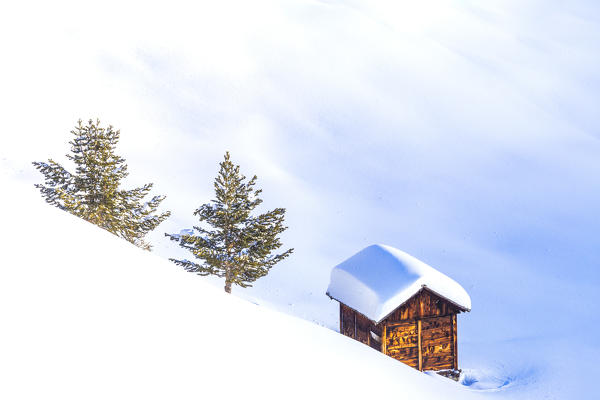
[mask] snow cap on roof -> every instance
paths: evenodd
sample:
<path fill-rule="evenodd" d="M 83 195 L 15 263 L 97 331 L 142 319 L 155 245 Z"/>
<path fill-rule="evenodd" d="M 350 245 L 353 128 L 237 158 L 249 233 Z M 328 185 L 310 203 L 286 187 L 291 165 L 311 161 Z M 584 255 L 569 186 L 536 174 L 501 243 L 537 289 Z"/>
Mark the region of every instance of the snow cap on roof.
<path fill-rule="evenodd" d="M 332 298 L 356 310 L 377 323 L 383 319 L 418 292 L 424 286 L 457 306 L 464 311 L 471 311 L 471 300 L 468 294 L 462 286 L 452 279 L 412 256 L 395 248 L 385 245 L 378 244 L 367 247 L 345 261 L 333 268 L 327 293 Z"/>

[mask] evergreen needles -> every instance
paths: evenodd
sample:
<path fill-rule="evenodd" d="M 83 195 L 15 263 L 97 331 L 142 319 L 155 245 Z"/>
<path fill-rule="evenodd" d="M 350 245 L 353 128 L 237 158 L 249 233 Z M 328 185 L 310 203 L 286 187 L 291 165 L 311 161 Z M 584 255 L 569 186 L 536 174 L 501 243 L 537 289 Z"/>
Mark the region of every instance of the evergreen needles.
<path fill-rule="evenodd" d="M 152 182 L 131 190 L 120 189 L 121 180 L 128 175 L 126 161 L 114 152 L 120 137 L 120 131 L 115 129 L 110 125 L 106 128 L 101 127 L 99 119 L 94 122 L 91 118 L 85 126 L 80 119 L 72 133 L 75 137 L 69 142 L 72 151 L 65 156 L 74 163 L 76 168 L 74 173 L 69 172 L 62 166 L 51 159 L 46 162 L 33 162 L 33 164 L 45 177 L 45 184 L 35 185 L 48 203 L 97 225 L 102 228 L 146 250 L 151 250 L 150 244 L 144 241 L 145 235 L 154 229 L 170 215 L 169 211 L 159 214 L 155 214 L 158 207 L 166 196 L 155 196 L 145 203 L 141 202 L 153 187 Z"/>
<path fill-rule="evenodd" d="M 294 249 L 289 249 L 279 254 L 270 254 L 282 246 L 278 236 L 288 228 L 284 224 L 285 208 L 278 208 L 254 217 L 251 212 L 263 201 L 258 197 L 262 190 L 255 189 L 256 176 L 246 182 L 246 177 L 240 173 L 240 168 L 231 162 L 228 151 L 220 165 L 220 170 L 214 184 L 216 199 L 199 207 L 194 213 L 204 226 L 194 226 L 194 230 L 188 230 L 181 234 L 164 234 L 171 239 L 178 242 L 180 247 L 187 249 L 202 263 L 198 263 L 187 260 L 170 259 L 188 271 L 204 275 L 214 275 L 225 278 L 225 291 L 230 294 L 232 283 L 246 288 L 259 278 L 265 276 L 274 265 L 290 255 Z"/>

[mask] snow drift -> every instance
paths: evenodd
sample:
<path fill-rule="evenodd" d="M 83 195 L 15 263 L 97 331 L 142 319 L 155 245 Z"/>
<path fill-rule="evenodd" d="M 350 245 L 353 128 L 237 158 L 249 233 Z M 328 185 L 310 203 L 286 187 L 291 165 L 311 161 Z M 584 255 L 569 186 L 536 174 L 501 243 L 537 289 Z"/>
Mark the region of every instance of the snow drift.
<path fill-rule="evenodd" d="M 401 397 L 417 397 L 423 399 L 464 398 L 470 394 L 452 382 L 421 374 L 354 341 L 325 328 L 251 304 L 204 283 L 195 276 L 92 225 L 44 204 L 32 188 L 23 188 L 5 181 L 1 186 L 12 193 L 10 199 L 3 197 L 0 207 L 4 223 L 1 231 L 2 261 L 0 272 L 0 399 L 183 399 L 214 398 L 364 398 L 394 393 Z"/>

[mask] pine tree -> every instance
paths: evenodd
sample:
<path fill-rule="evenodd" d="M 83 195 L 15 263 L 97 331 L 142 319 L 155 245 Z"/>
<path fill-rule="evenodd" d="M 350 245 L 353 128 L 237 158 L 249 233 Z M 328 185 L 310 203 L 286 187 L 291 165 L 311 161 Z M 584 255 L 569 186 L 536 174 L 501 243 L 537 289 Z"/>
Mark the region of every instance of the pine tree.
<path fill-rule="evenodd" d="M 71 132 L 75 137 L 70 141 L 71 151 L 65 156 L 75 164 L 76 170 L 72 173 L 51 159 L 47 162 L 33 162 L 33 164 L 45 177 L 45 184 L 35 185 L 48 203 L 88 221 L 146 250 L 150 250 L 152 246 L 144 241 L 145 235 L 154 229 L 170 215 L 169 211 L 156 215 L 156 210 L 166 196 L 155 196 L 143 204 L 143 199 L 153 187 L 152 182 L 131 190 L 120 189 L 122 179 L 128 176 L 127 165 L 122 157 L 115 154 L 115 149 L 120 138 L 120 131 L 115 129 L 110 125 L 106 128 L 101 127 L 99 120 L 94 121 L 90 119 L 87 125 L 83 125 L 81 119 Z"/>
<path fill-rule="evenodd" d="M 188 271 L 203 275 L 214 275 L 225 278 L 225 292 L 230 293 L 232 284 L 236 284 L 242 287 L 250 287 L 251 283 L 268 274 L 269 270 L 277 263 L 290 255 L 294 249 L 289 249 L 279 254 L 270 254 L 282 246 L 278 235 L 287 229 L 284 224 L 285 208 L 278 208 L 254 217 L 251 212 L 263 202 L 258 196 L 262 191 L 254 188 L 257 179 L 256 175 L 247 182 L 245 176 L 240 173 L 240 168 L 231 162 L 228 151 L 220 165 L 220 170 L 214 184 L 216 199 L 199 207 L 193 214 L 198 217 L 203 226 L 194 226 L 194 230 L 185 230 L 180 234 L 164 234 L 171 239 L 178 242 L 179 246 L 190 251 L 201 263 L 184 260 L 170 259 Z"/>

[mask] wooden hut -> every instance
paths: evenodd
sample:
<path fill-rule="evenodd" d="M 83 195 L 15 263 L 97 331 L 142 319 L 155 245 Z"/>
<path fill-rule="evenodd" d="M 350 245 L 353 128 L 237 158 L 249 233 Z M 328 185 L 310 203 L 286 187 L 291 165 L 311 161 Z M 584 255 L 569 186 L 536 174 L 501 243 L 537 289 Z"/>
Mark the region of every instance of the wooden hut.
<path fill-rule="evenodd" d="M 471 301 L 469 295 L 457 282 L 419 260 L 397 249 L 383 245 L 374 245 L 366 248 L 335 267 L 332 271 L 327 295 L 340 303 L 340 333 L 353 338 L 402 362 L 421 371 L 458 370 L 457 327 L 457 314 L 471 310 Z"/>

